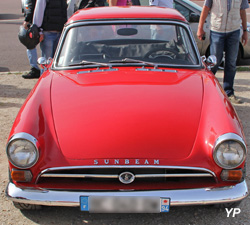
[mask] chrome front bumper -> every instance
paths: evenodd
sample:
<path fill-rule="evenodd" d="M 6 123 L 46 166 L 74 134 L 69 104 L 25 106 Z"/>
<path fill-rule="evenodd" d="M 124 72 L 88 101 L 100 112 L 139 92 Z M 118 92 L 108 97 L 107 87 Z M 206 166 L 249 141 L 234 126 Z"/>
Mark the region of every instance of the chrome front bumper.
<path fill-rule="evenodd" d="M 9 183 L 6 189 L 6 196 L 11 200 L 15 202 L 23 203 L 28 204 L 34 204 L 50 206 L 67 206 L 80 207 L 80 196 L 148 196 L 152 196 L 166 198 L 171 198 L 171 206 L 199 205 L 213 204 L 220 203 L 226 203 L 239 201 L 245 198 L 248 194 L 248 190 L 247 185 L 245 181 L 244 181 L 234 186 L 230 186 L 219 188 L 206 188 L 190 189 L 170 190 L 148 191 L 132 191 L 98 192 L 65 191 L 53 190 L 40 189 L 28 188 L 23 188 L 23 189 L 16 187 L 13 183 Z"/>

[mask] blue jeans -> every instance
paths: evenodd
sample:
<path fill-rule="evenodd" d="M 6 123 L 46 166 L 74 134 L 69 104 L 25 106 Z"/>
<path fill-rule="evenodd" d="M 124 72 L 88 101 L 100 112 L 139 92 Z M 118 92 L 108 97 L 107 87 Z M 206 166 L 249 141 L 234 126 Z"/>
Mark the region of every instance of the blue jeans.
<path fill-rule="evenodd" d="M 53 58 L 57 47 L 61 33 L 62 32 L 54 32 L 44 31 L 44 40 L 40 43 L 40 47 L 42 52 L 42 57 L 45 57 L 47 60 L 49 57 Z"/>
<path fill-rule="evenodd" d="M 239 48 L 240 34 L 240 30 L 239 30 L 227 33 L 220 33 L 212 31 L 210 33 L 210 51 L 211 55 L 215 55 L 217 58 L 217 63 L 213 69 L 212 67 L 212 71 L 215 75 L 221 62 L 223 57 L 223 51 L 225 51 L 225 58 L 224 73 L 223 86 L 224 90 L 228 96 L 235 94 L 234 93 L 233 84 L 234 86 L 234 80 L 236 72 L 236 62 Z"/>
<path fill-rule="evenodd" d="M 40 70 L 40 69 L 37 63 L 37 57 L 38 59 L 37 55 L 37 51 L 35 47 L 34 49 L 27 49 L 27 54 L 29 61 L 30 66 L 35 68 L 39 70 Z"/>

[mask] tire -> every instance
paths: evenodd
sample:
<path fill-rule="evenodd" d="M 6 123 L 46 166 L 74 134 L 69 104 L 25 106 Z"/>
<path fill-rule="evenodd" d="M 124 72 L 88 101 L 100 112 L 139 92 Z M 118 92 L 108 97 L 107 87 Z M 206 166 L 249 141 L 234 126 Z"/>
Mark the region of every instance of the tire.
<path fill-rule="evenodd" d="M 24 210 L 39 210 L 43 207 L 40 205 L 25 204 L 24 203 L 13 202 L 13 204 L 17 209 Z"/>

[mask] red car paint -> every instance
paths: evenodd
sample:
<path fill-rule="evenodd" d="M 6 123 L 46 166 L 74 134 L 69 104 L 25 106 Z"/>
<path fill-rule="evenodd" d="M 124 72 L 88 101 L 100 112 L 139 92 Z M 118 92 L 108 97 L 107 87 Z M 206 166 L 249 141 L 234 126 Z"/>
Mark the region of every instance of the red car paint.
<path fill-rule="evenodd" d="M 233 133 L 238 135 L 244 139 L 242 127 L 235 111 L 214 75 L 200 62 L 197 67 L 160 66 L 156 68 L 167 72 L 158 71 L 149 66 L 145 66 L 147 71 L 138 71 L 143 66 L 129 65 L 113 65 L 114 71 L 109 71 L 109 67 L 103 67 L 103 72 L 96 72 L 96 68 L 72 68 L 62 69 L 58 68 L 52 63 L 48 70 L 43 74 L 23 105 L 13 125 L 9 138 L 18 133 L 23 132 L 30 134 L 37 139 L 39 146 L 39 152 L 40 156 L 37 163 L 29 169 L 33 176 L 32 181 L 27 183 L 13 182 L 17 187 L 31 187 L 51 189 L 75 190 L 134 190 L 185 189 L 207 187 L 220 187 L 229 186 L 237 182 L 221 181 L 220 175 L 222 170 L 215 162 L 213 158 L 213 148 L 216 141 L 222 134 Z M 184 183 L 172 181 L 164 184 L 144 182 L 127 185 L 114 181 L 104 183 L 99 181 L 83 183 L 79 181 L 72 182 L 66 178 L 58 180 L 48 179 L 40 177 L 45 171 L 54 168 L 71 168 L 107 166 L 119 168 L 138 166 L 151 167 L 177 167 L 202 168 L 213 173 L 214 179 L 206 178 L 202 180 L 190 179 Z M 130 19 L 140 19 L 144 20 L 159 19 L 182 23 L 186 23 L 185 19 L 177 11 L 169 9 L 146 7 L 132 7 L 128 9 L 124 7 L 109 7 L 104 9 L 100 8 L 79 11 L 68 20 L 68 26 L 91 20 L 95 22 L 103 21 Z M 10 171 L 16 167 L 9 162 Z M 244 161 L 238 168 L 243 169 Z M 60 44 L 64 44 L 63 37 Z"/>

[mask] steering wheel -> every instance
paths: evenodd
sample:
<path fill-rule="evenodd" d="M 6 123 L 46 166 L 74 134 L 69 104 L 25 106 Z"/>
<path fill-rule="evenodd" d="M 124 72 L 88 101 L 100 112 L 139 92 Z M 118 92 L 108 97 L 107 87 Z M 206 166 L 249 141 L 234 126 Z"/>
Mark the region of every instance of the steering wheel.
<path fill-rule="evenodd" d="M 166 48 L 162 49 L 163 48 L 159 49 L 153 49 L 149 51 L 149 52 L 145 54 L 144 58 L 149 59 L 147 58 L 151 58 L 155 59 L 159 57 L 164 57 L 172 59 L 175 59 L 178 54 L 179 53 L 175 50 L 170 48 Z"/>

